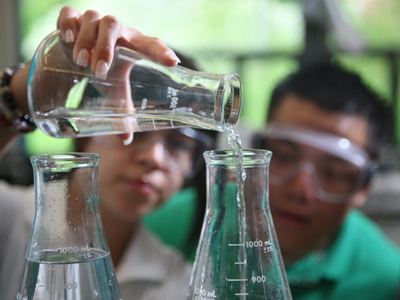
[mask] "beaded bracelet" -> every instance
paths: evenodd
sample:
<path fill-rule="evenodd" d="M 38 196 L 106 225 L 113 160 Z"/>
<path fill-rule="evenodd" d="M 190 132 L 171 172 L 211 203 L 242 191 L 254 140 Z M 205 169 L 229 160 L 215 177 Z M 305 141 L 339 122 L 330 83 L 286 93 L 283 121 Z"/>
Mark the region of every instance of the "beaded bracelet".
<path fill-rule="evenodd" d="M 33 131 L 36 129 L 36 125 L 33 121 L 28 114 L 22 112 L 16 103 L 12 94 L 9 86 L 12 76 L 22 68 L 24 67 L 24 63 L 12 68 L 6 68 L 0 72 L 0 121 L 6 124 L 9 130 L 13 132 L 25 133 Z"/>

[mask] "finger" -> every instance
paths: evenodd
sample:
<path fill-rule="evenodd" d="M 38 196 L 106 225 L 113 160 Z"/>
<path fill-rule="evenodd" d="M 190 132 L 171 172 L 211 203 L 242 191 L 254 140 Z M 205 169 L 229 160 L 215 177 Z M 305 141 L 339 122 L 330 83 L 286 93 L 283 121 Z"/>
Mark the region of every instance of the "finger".
<path fill-rule="evenodd" d="M 63 40 L 68 43 L 72 43 L 76 40 L 77 33 L 79 30 L 81 19 L 81 14 L 73 8 L 68 6 L 64 6 L 60 11 L 60 13 L 57 22 L 57 28 L 60 29 L 61 36 L 62 40 Z"/>
<path fill-rule="evenodd" d="M 98 26 L 101 16 L 98 12 L 93 10 L 89 10 L 84 13 L 82 17 L 81 25 L 79 33 L 77 37 L 73 52 L 73 59 L 78 65 L 86 67 L 89 63 L 91 54 L 92 54 L 98 30 Z"/>
<path fill-rule="evenodd" d="M 159 62 L 167 66 L 176 66 L 180 61 L 173 50 L 168 47 L 165 42 L 158 38 L 147 36 L 135 29 L 124 27 L 122 24 L 121 29 L 121 37 L 118 42 L 124 46 L 132 49 L 141 53 L 146 56 L 152 60 Z"/>
<path fill-rule="evenodd" d="M 132 133 L 124 133 L 126 134 L 121 134 L 119 135 L 121 139 L 122 139 L 125 146 L 126 146 L 132 143 L 134 136 L 134 134 Z"/>
<path fill-rule="evenodd" d="M 163 41 L 158 38 L 153 37 L 143 36 L 144 37 L 139 37 L 134 40 L 134 43 L 139 52 L 140 52 L 154 60 L 163 64 L 167 66 L 171 66 L 172 67 L 177 65 L 180 61 L 175 52 L 166 45 L 164 41 Z"/>
<path fill-rule="evenodd" d="M 114 49 L 116 42 L 120 35 L 121 22 L 116 17 L 112 16 L 105 16 L 100 20 L 98 28 L 98 34 L 94 51 L 92 55 L 91 62 L 91 68 L 94 75 L 98 78 L 102 79 L 106 79 L 109 68 L 113 59 L 114 53 Z"/>

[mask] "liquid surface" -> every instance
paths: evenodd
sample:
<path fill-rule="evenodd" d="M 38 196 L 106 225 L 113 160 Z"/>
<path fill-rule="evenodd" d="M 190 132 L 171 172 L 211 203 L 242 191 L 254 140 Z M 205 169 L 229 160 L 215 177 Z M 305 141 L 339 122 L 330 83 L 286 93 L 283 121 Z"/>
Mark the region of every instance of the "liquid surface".
<path fill-rule="evenodd" d="M 158 111 L 148 111 L 144 114 L 139 113 L 131 115 L 124 113 L 117 113 L 112 111 L 86 110 L 82 112 L 62 108 L 58 108 L 47 113 L 43 117 L 37 116 L 34 119 L 38 127 L 45 133 L 50 136 L 58 138 L 93 136 L 93 135 L 148 131 L 185 127 L 189 127 L 217 130 L 222 131 L 222 127 L 209 117 L 202 117 L 191 112 L 177 111 L 173 113 Z"/>
<path fill-rule="evenodd" d="M 98 258 L 88 260 L 81 262 L 67 263 L 69 262 L 60 262 L 60 257 L 48 257 L 45 263 L 28 259 L 27 258 L 20 288 L 16 298 L 18 300 L 51 300 L 55 299 L 60 300 L 120 300 L 121 298 L 115 274 L 111 271 L 113 270 L 110 254 L 99 250 L 90 250 L 97 253 Z"/>

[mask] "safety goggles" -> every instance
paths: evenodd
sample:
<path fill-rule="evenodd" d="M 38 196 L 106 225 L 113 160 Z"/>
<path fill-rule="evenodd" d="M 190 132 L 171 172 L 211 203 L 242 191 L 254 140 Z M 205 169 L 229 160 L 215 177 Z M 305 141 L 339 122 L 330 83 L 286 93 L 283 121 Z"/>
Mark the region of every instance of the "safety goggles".
<path fill-rule="evenodd" d="M 253 146 L 256 148 L 269 149 L 273 154 L 270 164 L 270 184 L 277 185 L 282 185 L 290 181 L 301 172 L 306 172 L 310 177 L 314 190 L 316 198 L 323 201 L 339 203 L 348 201 L 353 194 L 366 184 L 371 176 L 376 164 L 370 160 L 369 156 L 366 150 L 349 140 L 339 136 L 316 131 L 285 126 L 277 124 L 271 124 L 262 133 L 256 134 L 253 138 Z"/>
<path fill-rule="evenodd" d="M 189 128 L 178 128 L 180 129 L 162 130 L 158 131 L 140 132 L 134 133 L 134 137 L 132 143 L 126 146 L 120 138 L 116 135 L 97 136 L 93 137 L 94 141 L 104 147 L 111 149 L 117 149 L 133 155 L 139 151 L 148 151 L 150 147 L 156 147 L 157 154 L 162 156 L 165 166 L 169 171 L 183 175 L 187 177 L 192 177 L 196 175 L 203 163 L 202 153 L 212 147 L 213 141 L 212 137 L 200 131 Z"/>

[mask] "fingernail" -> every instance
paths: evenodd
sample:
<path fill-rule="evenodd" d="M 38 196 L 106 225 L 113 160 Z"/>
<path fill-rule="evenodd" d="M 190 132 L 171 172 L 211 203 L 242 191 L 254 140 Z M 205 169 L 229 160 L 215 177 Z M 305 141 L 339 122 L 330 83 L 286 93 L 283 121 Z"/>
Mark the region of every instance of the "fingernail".
<path fill-rule="evenodd" d="M 180 59 L 179 59 L 173 51 L 168 51 L 167 54 L 167 56 L 176 61 L 179 63 L 181 63 Z"/>
<path fill-rule="evenodd" d="M 131 143 L 133 140 L 133 133 L 130 133 L 128 138 L 125 140 L 123 140 L 124 145 L 126 146 L 130 144 L 131 144 Z"/>
<path fill-rule="evenodd" d="M 73 33 L 71 29 L 67 29 L 65 32 L 65 41 L 68 43 L 74 42 L 74 38 Z"/>
<path fill-rule="evenodd" d="M 105 80 L 107 78 L 107 74 L 109 69 L 108 64 L 102 59 L 101 59 L 97 62 L 96 66 L 95 77 L 101 79 Z"/>
<path fill-rule="evenodd" d="M 88 51 L 84 48 L 79 51 L 79 52 L 77 60 L 77 64 L 81 66 L 86 67 L 88 66 L 89 56 L 89 55 Z"/>

